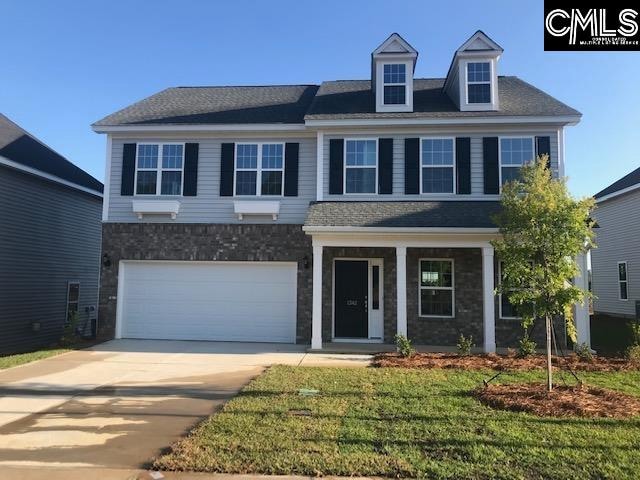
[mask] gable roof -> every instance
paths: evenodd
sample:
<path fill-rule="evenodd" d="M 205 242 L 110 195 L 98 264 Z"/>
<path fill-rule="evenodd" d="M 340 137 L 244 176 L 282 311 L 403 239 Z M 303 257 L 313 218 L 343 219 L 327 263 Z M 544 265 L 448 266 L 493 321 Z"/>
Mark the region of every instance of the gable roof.
<path fill-rule="evenodd" d="M 516 77 L 498 77 L 498 88 L 500 103 L 500 111 L 460 111 L 443 89 L 445 78 L 421 79 L 414 79 L 414 87 L 413 112 L 392 112 L 376 113 L 375 101 L 369 80 L 344 80 L 324 82 L 318 91 L 304 119 L 309 120 L 391 118 L 454 118 L 477 117 L 522 116 L 580 116 L 579 112 L 520 79 Z"/>
<path fill-rule="evenodd" d="M 635 186 L 639 186 L 637 187 L 640 188 L 640 168 L 638 168 L 623 177 L 597 193 L 594 196 L 595 199 L 601 199 L 606 196 L 609 196 L 615 193 L 624 193 L 621 191 L 630 189 Z"/>
<path fill-rule="evenodd" d="M 389 37 L 376 48 L 372 53 L 373 56 L 389 54 L 409 54 L 415 56 L 419 55 L 418 54 L 417 50 L 413 47 L 401 36 L 397 33 L 392 33 Z"/>
<path fill-rule="evenodd" d="M 94 123 L 93 126 L 110 126 L 168 124 L 181 125 L 192 124 L 304 124 L 304 116 L 318 89 L 317 85 L 277 85 L 275 86 L 241 86 L 181 87 L 169 88 L 133 104 Z"/>
<path fill-rule="evenodd" d="M 460 53 L 466 51 L 497 51 L 502 52 L 505 50 L 481 30 L 477 30 L 474 34 L 459 47 L 456 53 Z"/>
<path fill-rule="evenodd" d="M 103 192 L 103 184 L 93 177 L 50 148 L 2 114 L 0 112 L 0 156 L 10 161 L 32 170 L 37 171 L 90 190 L 101 193 Z"/>

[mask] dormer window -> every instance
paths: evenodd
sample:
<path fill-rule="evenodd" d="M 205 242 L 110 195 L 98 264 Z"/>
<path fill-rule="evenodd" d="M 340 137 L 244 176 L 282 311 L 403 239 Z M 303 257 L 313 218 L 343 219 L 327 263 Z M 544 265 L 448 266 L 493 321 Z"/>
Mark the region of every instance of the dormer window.
<path fill-rule="evenodd" d="M 383 82 L 384 94 L 384 105 L 404 105 L 406 102 L 406 64 L 401 63 L 399 64 L 384 64 Z"/>
<path fill-rule="evenodd" d="M 467 65 L 467 102 L 470 104 L 484 104 L 491 103 L 491 62 L 469 62 Z"/>

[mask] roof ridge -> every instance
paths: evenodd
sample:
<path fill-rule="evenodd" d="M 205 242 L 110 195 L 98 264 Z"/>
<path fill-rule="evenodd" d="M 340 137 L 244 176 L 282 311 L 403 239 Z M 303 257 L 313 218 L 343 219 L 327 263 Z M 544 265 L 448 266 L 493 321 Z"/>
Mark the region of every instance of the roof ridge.
<path fill-rule="evenodd" d="M 319 86 L 319 84 L 270 84 L 266 85 L 262 84 L 263 85 L 204 85 L 182 86 L 168 87 L 168 89 L 182 89 L 215 88 L 220 88 L 218 89 L 227 88 L 260 88 L 283 87 L 312 87 Z"/>

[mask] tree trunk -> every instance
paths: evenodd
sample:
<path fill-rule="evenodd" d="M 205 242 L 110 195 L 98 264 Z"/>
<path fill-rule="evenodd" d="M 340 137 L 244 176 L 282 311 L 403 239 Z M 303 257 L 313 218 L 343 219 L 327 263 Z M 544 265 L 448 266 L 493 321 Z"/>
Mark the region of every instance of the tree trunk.
<path fill-rule="evenodd" d="M 548 392 L 552 392 L 552 348 L 551 325 L 551 318 L 548 314 L 545 318 L 546 322 L 546 334 L 547 346 L 546 350 L 547 360 L 547 388 Z"/>

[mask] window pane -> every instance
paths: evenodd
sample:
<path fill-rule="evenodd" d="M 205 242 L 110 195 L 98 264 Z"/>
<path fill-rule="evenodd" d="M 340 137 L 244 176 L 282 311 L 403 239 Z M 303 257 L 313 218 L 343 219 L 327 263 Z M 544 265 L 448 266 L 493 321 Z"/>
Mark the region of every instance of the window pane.
<path fill-rule="evenodd" d="M 422 139 L 422 165 L 448 165 L 453 166 L 454 161 L 453 150 L 453 139 Z"/>
<path fill-rule="evenodd" d="M 420 274 L 420 281 L 421 286 L 446 287 L 452 287 L 452 262 L 447 260 L 441 261 L 426 260 L 421 261 Z"/>
<path fill-rule="evenodd" d="M 435 168 L 423 168 L 422 173 L 423 173 L 422 182 L 422 193 L 453 193 L 453 167 L 437 167 Z"/>
<path fill-rule="evenodd" d="M 448 290 L 421 289 L 420 296 L 421 294 L 421 315 L 442 316 L 452 316 L 452 299 L 453 291 Z"/>
<path fill-rule="evenodd" d="M 379 275 L 380 270 L 379 266 L 374 265 L 372 268 L 372 310 L 379 310 L 379 298 L 380 294 L 379 285 L 380 280 Z"/>
<path fill-rule="evenodd" d="M 520 179 L 520 167 L 502 167 L 502 184 L 504 185 L 506 182 Z"/>
<path fill-rule="evenodd" d="M 254 171 L 236 171 L 236 195 L 256 195 L 256 185 L 257 173 Z"/>
<path fill-rule="evenodd" d="M 347 168 L 346 173 L 346 193 L 375 193 L 376 172 L 376 168 Z"/>
<path fill-rule="evenodd" d="M 150 144 L 138 144 L 138 168 L 157 168 L 158 152 L 159 146 Z"/>
<path fill-rule="evenodd" d="M 282 195 L 282 171 L 263 171 L 261 178 L 261 195 Z"/>
<path fill-rule="evenodd" d="M 77 283 L 70 283 L 68 286 L 68 302 L 77 302 L 79 299 L 79 284 Z"/>
<path fill-rule="evenodd" d="M 534 157 L 533 142 L 532 138 L 502 138 L 500 141 L 500 145 L 501 165 L 508 165 L 521 166 L 533 160 Z"/>
<path fill-rule="evenodd" d="M 618 266 L 618 270 L 619 280 L 621 280 L 623 281 L 627 279 L 626 266 L 626 264 L 624 263 L 619 263 Z"/>
<path fill-rule="evenodd" d="M 237 147 L 237 151 L 236 168 L 245 169 L 257 168 L 257 151 L 258 147 L 257 144 L 239 144 Z"/>
<path fill-rule="evenodd" d="M 137 179 L 136 194 L 156 194 L 157 171 L 137 171 Z"/>
<path fill-rule="evenodd" d="M 376 149 L 376 140 L 347 140 L 346 163 L 347 166 L 375 166 L 377 154 Z"/>
<path fill-rule="evenodd" d="M 627 282 L 620 282 L 620 299 L 626 300 L 628 298 L 627 295 Z"/>
<path fill-rule="evenodd" d="M 262 168 L 269 169 L 281 169 L 283 165 L 283 149 L 281 144 L 266 144 L 262 146 Z"/>
<path fill-rule="evenodd" d="M 384 83 L 405 83 L 406 79 L 406 64 L 384 64 Z"/>
<path fill-rule="evenodd" d="M 182 177 L 182 172 L 178 171 L 162 171 L 161 186 L 161 195 L 181 195 Z"/>
<path fill-rule="evenodd" d="M 491 103 L 491 91 L 490 84 L 468 84 L 468 103 Z"/>
<path fill-rule="evenodd" d="M 406 104 L 406 86 L 384 86 L 384 104 L 390 105 L 401 104 Z"/>
<path fill-rule="evenodd" d="M 486 62 L 474 62 L 467 64 L 468 74 L 468 82 L 490 82 L 490 63 Z"/>
<path fill-rule="evenodd" d="M 183 145 L 164 145 L 162 151 L 162 168 L 166 168 L 181 169 L 182 167 Z"/>

